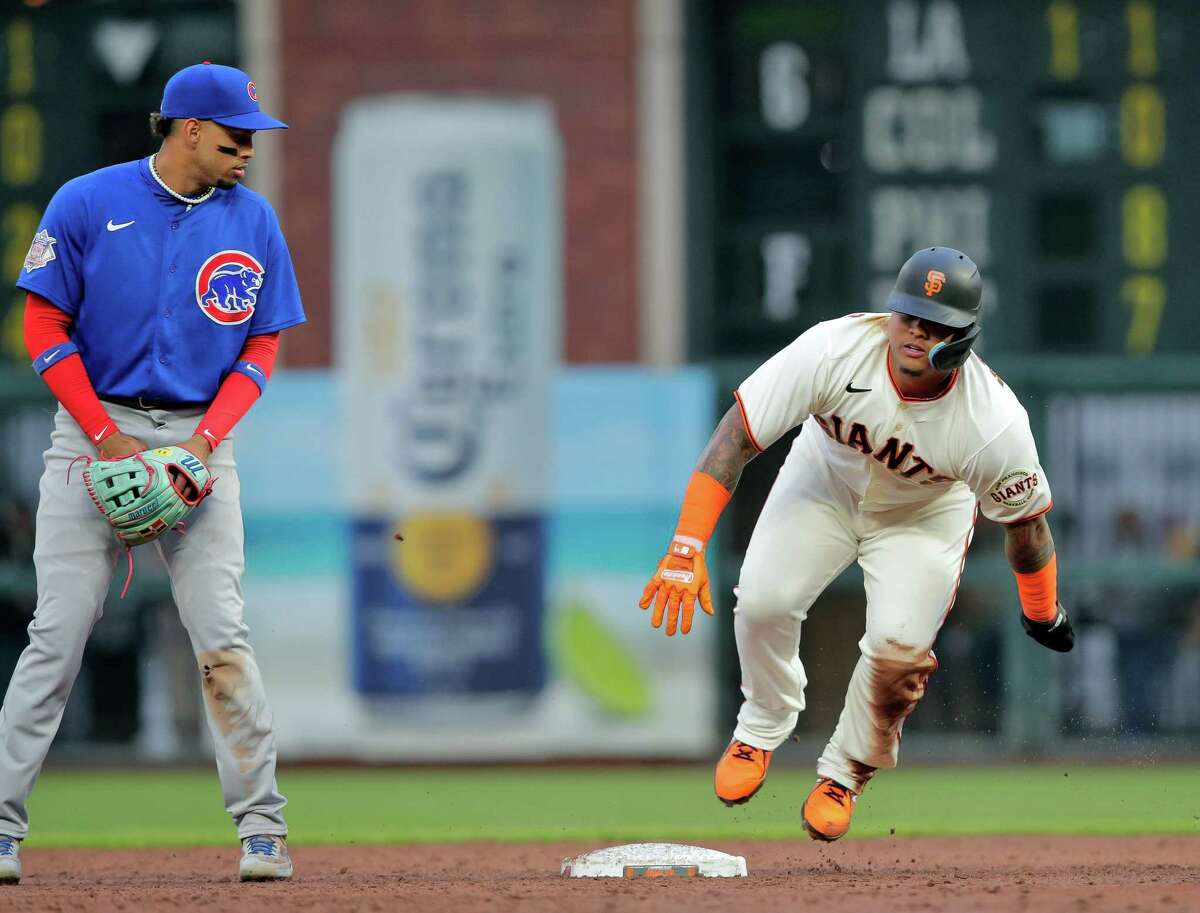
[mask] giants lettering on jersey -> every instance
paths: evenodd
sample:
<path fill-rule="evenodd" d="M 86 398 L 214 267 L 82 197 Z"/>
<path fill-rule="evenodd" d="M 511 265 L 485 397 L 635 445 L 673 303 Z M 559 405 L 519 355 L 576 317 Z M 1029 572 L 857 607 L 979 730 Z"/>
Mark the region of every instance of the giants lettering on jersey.
<path fill-rule="evenodd" d="M 911 443 L 902 442 L 894 436 L 887 439 L 886 443 L 876 449 L 871 442 L 865 425 L 859 422 L 850 423 L 845 437 L 842 433 L 848 423 L 840 416 L 832 413 L 828 418 L 814 414 L 814 419 L 831 439 L 872 458 L 877 462 L 904 478 L 923 484 L 952 481 L 952 477 L 940 474 L 926 461 L 916 454 Z"/>

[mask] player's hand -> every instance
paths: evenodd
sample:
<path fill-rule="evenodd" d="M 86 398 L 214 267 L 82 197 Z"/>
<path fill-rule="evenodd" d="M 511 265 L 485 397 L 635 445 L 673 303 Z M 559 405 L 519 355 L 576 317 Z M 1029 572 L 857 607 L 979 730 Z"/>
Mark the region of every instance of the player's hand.
<path fill-rule="evenodd" d="M 1074 632 L 1069 617 L 1060 602 L 1056 607 L 1058 612 L 1054 620 L 1047 622 L 1040 622 L 1032 621 L 1022 613 L 1021 622 L 1026 633 L 1040 644 L 1052 650 L 1062 653 L 1071 651 L 1074 644 Z"/>
<path fill-rule="evenodd" d="M 672 637 L 678 628 L 683 635 L 690 632 L 697 599 L 705 613 L 713 616 L 708 573 L 703 552 L 697 552 L 693 546 L 673 539 L 669 552 L 660 562 L 653 577 L 644 590 L 639 604 L 642 609 L 648 609 L 653 601 L 652 625 L 657 628 L 662 626 L 665 612 L 667 624 L 665 634 Z"/>
<path fill-rule="evenodd" d="M 117 431 L 103 439 L 97 447 L 101 460 L 116 460 L 131 456 L 136 453 L 147 450 L 147 445 L 135 437 Z"/>
<path fill-rule="evenodd" d="M 187 440 L 177 445 L 178 446 L 190 452 L 206 465 L 212 452 L 212 448 L 208 440 L 202 434 L 196 434 Z"/>

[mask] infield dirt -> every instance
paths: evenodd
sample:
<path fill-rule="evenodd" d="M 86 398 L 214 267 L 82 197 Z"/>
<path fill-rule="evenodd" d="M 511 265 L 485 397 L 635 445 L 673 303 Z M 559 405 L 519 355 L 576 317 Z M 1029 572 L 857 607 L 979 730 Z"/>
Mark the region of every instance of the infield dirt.
<path fill-rule="evenodd" d="M 823 913 L 850 911 L 1072 911 L 1200 911 L 1200 836 L 1116 837 L 889 838 L 856 840 L 825 846 L 805 841 L 770 842 L 720 841 L 715 848 L 747 857 L 749 879 L 568 879 L 558 875 L 561 859 L 594 848 L 578 844 L 506 844 L 293 846 L 298 876 L 289 884 L 241 884 L 236 881 L 236 847 L 162 850 L 25 849 L 23 884 L 0 889 L 0 910 L 75 913 L 152 910 L 191 911 L 287 910 L 386 911 L 519 911 L 587 913 L 641 911 L 819 910 Z"/>

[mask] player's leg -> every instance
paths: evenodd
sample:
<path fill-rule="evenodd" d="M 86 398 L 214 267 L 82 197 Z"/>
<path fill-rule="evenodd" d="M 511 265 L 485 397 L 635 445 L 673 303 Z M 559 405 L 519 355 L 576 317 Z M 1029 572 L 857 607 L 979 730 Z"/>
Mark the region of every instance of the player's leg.
<path fill-rule="evenodd" d="M 742 676 L 743 701 L 733 739 L 717 765 L 714 787 L 718 798 L 729 806 L 749 801 L 762 785 L 774 750 L 790 735 L 804 706 L 805 673 L 798 652 L 802 624 L 812 603 L 824 589 L 855 557 L 858 542 L 847 525 L 848 492 L 830 477 L 824 464 L 805 455 L 798 442 L 774 485 L 754 529 L 741 570 L 734 613 L 734 626 Z"/>
<path fill-rule="evenodd" d="M 833 579 L 853 561 L 857 543 L 845 523 L 843 511 L 834 503 L 816 500 L 802 492 L 779 492 L 778 485 L 772 492 L 754 530 L 741 570 L 734 613 L 734 627 L 741 669 L 743 701 L 734 738 L 765 749 L 773 749 L 786 740 L 795 727 L 799 712 L 804 709 L 805 672 L 798 653 L 802 625 L 812 604 Z"/>
<path fill-rule="evenodd" d="M 925 693 L 926 681 L 937 665 L 931 646 L 953 603 L 974 526 L 974 498 L 954 496 L 907 516 L 894 510 L 869 521 L 875 528 L 862 539 L 859 560 L 864 572 L 867 597 L 866 631 L 860 643 L 861 656 L 853 672 L 840 720 L 817 765 L 818 776 L 835 785 L 819 782 L 805 805 L 804 818 L 812 835 L 833 840 L 847 829 L 854 796 L 864 788 L 876 769 L 896 766 L 902 725 Z"/>
<path fill-rule="evenodd" d="M 23 839 L 28 832 L 27 800 L 59 725 L 70 693 L 79 670 L 86 641 L 100 615 L 120 548 L 112 529 L 90 499 L 81 475 L 82 464 L 76 464 L 68 479 L 68 470 L 74 457 L 95 452 L 89 440 L 62 407 L 57 413 L 50 446 L 44 455 L 44 471 L 40 483 L 35 537 L 34 564 L 37 581 L 37 602 L 33 620 L 28 627 L 29 641 L 16 666 L 0 714 L 0 833 Z"/>
<path fill-rule="evenodd" d="M 207 463 L 216 481 L 211 494 L 188 518 L 186 534 L 168 533 L 157 540 L 170 574 L 172 591 L 197 658 L 204 702 L 226 806 L 242 839 L 258 835 L 287 835 L 282 809 L 286 803 L 276 784 L 276 752 L 272 716 L 243 618 L 242 574 L 244 569 L 243 534 L 239 484 L 231 440 L 220 444 Z M 191 434 L 186 422 L 170 423 L 184 439 Z"/>

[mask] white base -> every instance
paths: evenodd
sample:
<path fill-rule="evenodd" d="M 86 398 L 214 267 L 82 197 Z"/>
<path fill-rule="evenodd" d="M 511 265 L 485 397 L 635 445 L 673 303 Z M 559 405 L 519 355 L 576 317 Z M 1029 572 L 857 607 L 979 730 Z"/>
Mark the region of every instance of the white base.
<path fill-rule="evenodd" d="M 658 843 L 638 843 L 595 850 L 577 857 L 564 859 L 560 874 L 571 877 L 747 877 L 746 858 L 695 846 Z"/>

